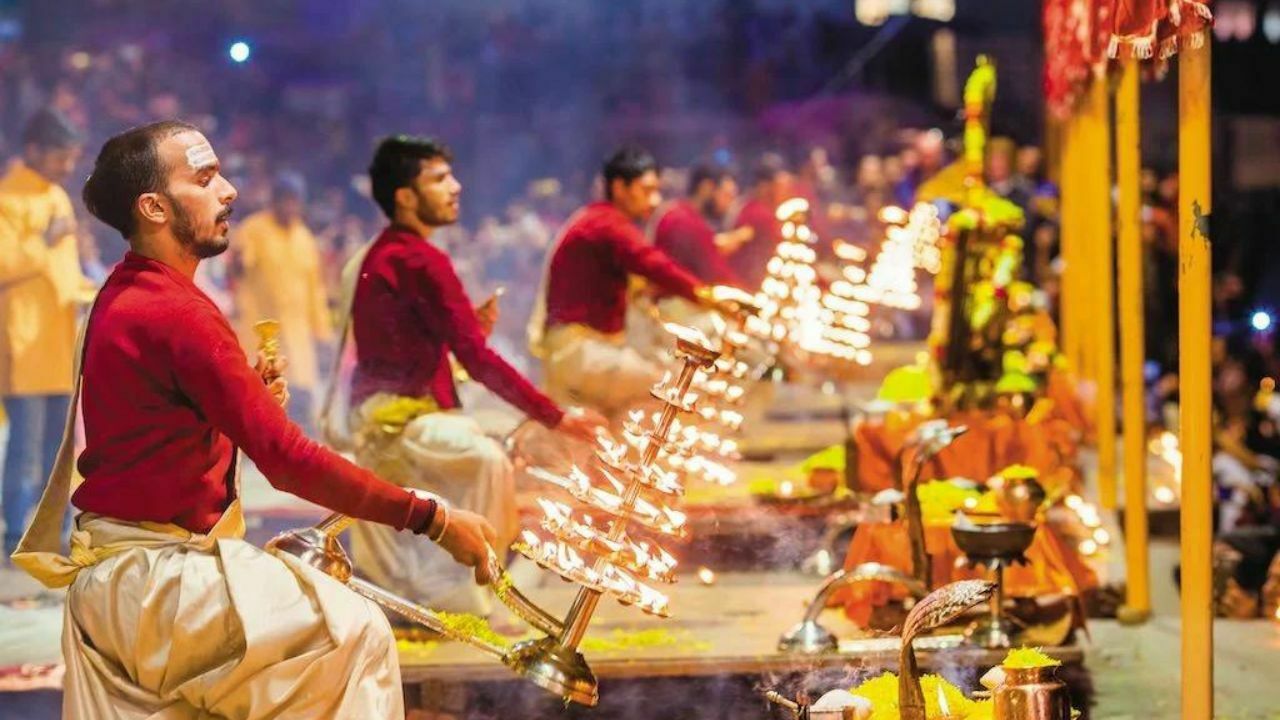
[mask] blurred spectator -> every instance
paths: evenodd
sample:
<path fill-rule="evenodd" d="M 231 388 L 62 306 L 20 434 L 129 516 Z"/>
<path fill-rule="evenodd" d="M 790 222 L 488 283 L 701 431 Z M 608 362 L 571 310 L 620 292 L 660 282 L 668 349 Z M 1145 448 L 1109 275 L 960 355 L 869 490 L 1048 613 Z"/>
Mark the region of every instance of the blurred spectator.
<path fill-rule="evenodd" d="M 279 174 L 274 184 L 270 207 L 243 220 L 236 229 L 233 245 L 238 272 L 236 298 L 242 341 L 250 357 L 255 357 L 257 342 L 253 327 L 256 322 L 269 319 L 281 322 L 282 352 L 289 362 L 286 371 L 291 397 L 289 412 L 304 428 L 310 429 L 315 409 L 313 404 L 320 381 L 315 343 L 329 343 L 332 339 L 331 321 L 321 265 L 321 253 L 314 237 L 303 221 L 305 186 L 299 175 L 288 172 Z"/>
<path fill-rule="evenodd" d="M 50 108 L 37 112 L 28 122 L 22 135 L 23 156 L 0 181 L 0 333 L 0 392 L 11 428 L 3 475 L 4 550 L 6 558 L 17 546 L 28 515 L 54 462 L 60 444 L 72 390 L 77 310 L 85 300 L 89 284 L 81 272 L 73 206 L 61 184 L 67 180 L 81 153 L 82 137 L 63 112 Z"/>
<path fill-rule="evenodd" d="M 721 284 L 739 286 L 740 282 L 726 261 L 724 253 L 736 250 L 741 243 L 749 239 L 751 231 L 745 228 L 717 235 L 716 231 L 737 199 L 738 189 L 737 182 L 728 167 L 700 166 L 689 173 L 688 186 L 684 196 L 665 202 L 649 220 L 651 241 L 677 263 L 705 284 Z"/>
<path fill-rule="evenodd" d="M 917 132 L 911 147 L 902 153 L 903 177 L 894 188 L 894 204 L 909 208 L 914 202 L 917 189 L 927 180 L 935 176 L 948 162 L 943 133 L 937 129 Z"/>
<path fill-rule="evenodd" d="M 729 265 L 746 290 L 759 289 L 766 273 L 765 265 L 773 255 L 776 247 L 781 239 L 781 224 L 776 217 L 776 208 L 793 195 L 794 177 L 781 156 L 774 153 L 765 153 L 758 161 L 753 171 L 751 192 L 727 224 L 733 229 L 750 228 L 753 236 L 729 255 Z"/>

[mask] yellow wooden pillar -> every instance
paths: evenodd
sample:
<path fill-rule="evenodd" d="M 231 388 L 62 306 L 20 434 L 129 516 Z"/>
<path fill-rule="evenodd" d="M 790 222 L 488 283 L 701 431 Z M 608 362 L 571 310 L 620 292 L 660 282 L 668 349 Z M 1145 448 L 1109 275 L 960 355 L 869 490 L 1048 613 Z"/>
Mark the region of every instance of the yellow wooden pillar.
<path fill-rule="evenodd" d="M 1116 98 L 1115 123 L 1118 200 L 1118 238 L 1119 304 L 1123 425 L 1123 446 L 1125 513 L 1126 601 L 1119 617 L 1124 622 L 1142 622 L 1149 616 L 1151 607 L 1149 583 L 1148 530 L 1146 499 L 1146 470 L 1144 380 L 1144 329 L 1143 254 L 1141 227 L 1140 87 L 1137 59 L 1125 59 Z"/>
<path fill-rule="evenodd" d="M 1071 204 L 1072 219 L 1064 215 L 1064 224 L 1070 219 L 1077 229 L 1077 270 L 1072 287 L 1078 297 L 1074 304 L 1081 355 L 1079 371 L 1082 378 L 1092 382 L 1096 388 L 1094 416 L 1097 439 L 1099 501 L 1104 508 L 1113 509 L 1116 504 L 1116 478 L 1115 313 L 1114 262 L 1112 227 L 1111 127 L 1110 98 L 1106 76 L 1093 78 L 1076 114 L 1077 129 L 1072 143 L 1079 145 L 1073 190 L 1076 198 Z"/>
<path fill-rule="evenodd" d="M 1179 56 L 1179 350 L 1180 444 L 1183 458 L 1181 505 L 1181 657 L 1182 717 L 1186 720 L 1205 720 L 1213 717 L 1213 605 L 1211 555 L 1212 533 L 1211 427 L 1211 244 L 1209 222 L 1211 207 L 1211 119 L 1210 44 L 1207 37 L 1200 47 L 1185 47 Z"/>
<path fill-rule="evenodd" d="M 1059 226 L 1060 253 L 1063 269 L 1060 285 L 1059 311 L 1061 347 L 1073 371 L 1083 377 L 1083 371 L 1078 305 L 1083 301 L 1075 283 L 1081 272 L 1079 229 L 1082 214 L 1079 210 L 1078 185 L 1077 178 L 1082 145 L 1078 137 L 1080 122 L 1075 113 L 1061 122 L 1061 168 Z"/>
<path fill-rule="evenodd" d="M 1094 252 L 1089 274 L 1094 279 L 1090 294 L 1096 302 L 1090 324 L 1094 338 L 1094 378 L 1097 384 L 1097 414 L 1099 497 L 1102 508 L 1112 510 L 1116 507 L 1117 469 L 1115 312 L 1115 286 L 1112 187 L 1112 129 L 1110 99 L 1107 80 L 1105 76 L 1094 79 L 1090 89 L 1094 138 L 1091 144 L 1091 156 L 1094 160 L 1089 188 L 1092 198 L 1092 245 Z"/>

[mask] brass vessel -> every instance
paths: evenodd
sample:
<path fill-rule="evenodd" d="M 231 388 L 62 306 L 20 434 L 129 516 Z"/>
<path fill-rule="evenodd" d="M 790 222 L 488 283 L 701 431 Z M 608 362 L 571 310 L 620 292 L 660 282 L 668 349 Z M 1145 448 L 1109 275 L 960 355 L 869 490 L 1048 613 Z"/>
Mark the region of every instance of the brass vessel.
<path fill-rule="evenodd" d="M 1067 686 L 1056 678 L 1054 667 L 1038 667 L 1034 668 L 1005 668 L 1005 680 L 994 692 L 994 720 L 1071 720 L 1071 707 Z"/>

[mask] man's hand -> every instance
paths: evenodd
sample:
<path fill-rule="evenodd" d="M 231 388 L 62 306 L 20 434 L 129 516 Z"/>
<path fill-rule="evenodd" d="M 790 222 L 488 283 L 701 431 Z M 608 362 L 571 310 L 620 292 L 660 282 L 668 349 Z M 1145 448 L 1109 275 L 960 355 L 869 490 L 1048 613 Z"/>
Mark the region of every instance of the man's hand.
<path fill-rule="evenodd" d="M 754 304 L 754 298 L 746 292 L 730 286 L 705 286 L 698 287 L 695 293 L 703 306 L 714 310 L 726 316 L 736 316 L 746 314 L 751 314 L 758 311 Z"/>
<path fill-rule="evenodd" d="M 255 370 L 266 384 L 268 389 L 282 407 L 287 407 L 290 396 L 288 391 L 287 382 L 284 376 L 284 372 L 287 367 L 287 358 L 278 357 L 270 363 L 260 351 L 255 366 Z"/>
<path fill-rule="evenodd" d="M 754 237 L 754 229 L 750 226 L 744 226 L 736 229 L 719 233 L 715 235 L 714 241 L 715 245 L 722 253 L 727 255 L 732 254 Z"/>
<path fill-rule="evenodd" d="M 605 417 L 597 411 L 585 408 L 570 408 L 564 414 L 555 429 L 568 436 L 594 445 L 600 433 L 607 432 L 608 423 Z"/>
<path fill-rule="evenodd" d="M 476 308 L 476 312 L 477 318 L 486 336 L 491 334 L 499 318 L 499 299 L 504 292 L 504 288 L 500 288 L 493 294 L 485 302 Z"/>
<path fill-rule="evenodd" d="M 496 531 L 484 517 L 468 511 L 440 506 L 428 532 L 428 536 L 435 537 L 439 532 L 439 527 L 444 524 L 447 516 L 448 525 L 437 544 L 449 553 L 457 563 L 474 568 L 477 585 L 488 585 L 492 580 L 491 549 L 497 540 Z"/>

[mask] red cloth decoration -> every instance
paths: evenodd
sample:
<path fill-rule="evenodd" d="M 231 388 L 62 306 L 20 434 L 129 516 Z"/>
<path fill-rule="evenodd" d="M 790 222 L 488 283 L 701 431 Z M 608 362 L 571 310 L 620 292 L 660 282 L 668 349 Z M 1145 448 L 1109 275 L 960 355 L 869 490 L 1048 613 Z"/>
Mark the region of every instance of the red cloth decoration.
<path fill-rule="evenodd" d="M 1211 0 L 1043 0 L 1043 20 L 1046 45 L 1044 79 L 1044 91 L 1049 111 L 1060 118 L 1070 115 L 1091 77 L 1105 71 L 1107 59 L 1117 57 L 1123 52 L 1142 59 L 1165 60 L 1175 54 L 1183 42 L 1197 48 L 1205 41 L 1205 31 L 1212 25 Z"/>
<path fill-rule="evenodd" d="M 1196 48 L 1204 42 L 1204 32 L 1213 22 L 1208 0 L 1112 0 L 1115 6 L 1107 55 L 1114 58 L 1124 51 L 1140 59 L 1157 58 L 1163 60 L 1175 55 L 1184 37 Z"/>
<path fill-rule="evenodd" d="M 1044 85 L 1045 96 L 1050 112 L 1059 117 L 1069 116 L 1092 76 L 1105 70 L 1106 54 L 1112 31 L 1113 5 L 1124 0 L 1045 0 L 1043 19 L 1046 42 Z"/>

